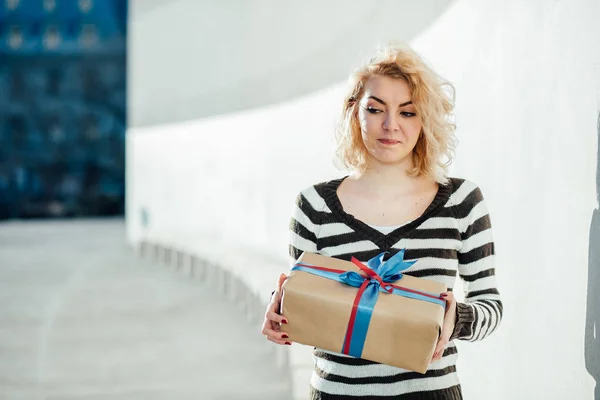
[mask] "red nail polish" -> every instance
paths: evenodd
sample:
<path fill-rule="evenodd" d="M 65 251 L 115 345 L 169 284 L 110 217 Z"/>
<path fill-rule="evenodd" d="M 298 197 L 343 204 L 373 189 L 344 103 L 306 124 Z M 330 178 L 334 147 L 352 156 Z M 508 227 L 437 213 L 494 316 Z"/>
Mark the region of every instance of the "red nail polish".
<path fill-rule="evenodd" d="M 289 322 L 285 319 L 283 319 L 282 322 L 283 324 L 287 324 Z"/>
<path fill-rule="evenodd" d="M 291 342 L 285 342 L 286 345 L 291 345 Z"/>
<path fill-rule="evenodd" d="M 286 339 L 290 337 L 286 334 L 284 334 L 283 333 L 282 338 Z"/>

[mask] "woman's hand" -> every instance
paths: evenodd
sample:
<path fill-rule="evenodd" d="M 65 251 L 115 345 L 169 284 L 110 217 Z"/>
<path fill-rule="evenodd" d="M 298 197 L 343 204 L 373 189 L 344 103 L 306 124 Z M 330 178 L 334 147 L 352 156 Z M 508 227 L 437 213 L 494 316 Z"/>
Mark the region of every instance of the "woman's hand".
<path fill-rule="evenodd" d="M 441 360 L 444 351 L 454 330 L 456 322 L 456 301 L 453 292 L 449 291 L 441 294 L 441 297 L 446 300 L 446 308 L 442 331 L 432 358 L 431 362 Z"/>
<path fill-rule="evenodd" d="M 288 340 L 288 335 L 284 333 L 280 332 L 280 323 L 287 324 L 287 320 L 278 314 L 280 307 L 282 287 L 283 282 L 288 278 L 285 274 L 281 274 L 277 284 L 277 291 L 271 296 L 271 301 L 267 307 L 267 310 L 265 314 L 265 319 L 262 328 L 262 334 L 266 336 L 267 339 L 275 343 L 283 345 L 291 345 L 291 341 Z"/>

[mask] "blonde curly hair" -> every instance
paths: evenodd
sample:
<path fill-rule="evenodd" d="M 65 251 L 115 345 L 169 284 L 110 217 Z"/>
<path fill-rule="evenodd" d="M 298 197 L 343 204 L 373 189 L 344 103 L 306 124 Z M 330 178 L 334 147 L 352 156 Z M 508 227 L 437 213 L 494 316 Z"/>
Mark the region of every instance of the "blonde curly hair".
<path fill-rule="evenodd" d="M 404 80 L 408 85 L 411 92 L 413 102 L 422 125 L 422 130 L 413 152 L 414 168 L 408 172 L 411 177 L 426 176 L 441 184 L 447 183 L 448 168 L 453 158 L 456 146 L 455 125 L 453 121 L 454 97 L 455 91 L 454 86 L 434 72 L 412 48 L 405 44 L 394 44 L 379 50 L 368 63 L 354 72 L 350 79 L 350 90 L 344 100 L 341 118 L 336 133 L 337 144 L 336 157 L 346 168 L 363 173 L 368 169 L 368 152 L 362 140 L 360 124 L 358 118 L 358 104 L 364 94 L 366 82 L 373 76 L 384 76 Z"/>

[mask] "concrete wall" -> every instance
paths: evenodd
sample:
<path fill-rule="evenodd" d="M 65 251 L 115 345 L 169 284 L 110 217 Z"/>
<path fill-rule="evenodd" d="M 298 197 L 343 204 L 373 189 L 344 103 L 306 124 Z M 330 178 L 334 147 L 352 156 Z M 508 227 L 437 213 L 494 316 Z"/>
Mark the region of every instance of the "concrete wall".
<path fill-rule="evenodd" d="M 129 57 L 130 63 L 130 84 L 134 88 L 129 97 L 129 124 L 137 126 L 185 120 L 265 106 L 306 94 L 343 80 L 362 57 L 368 55 L 383 36 L 408 40 L 434 21 L 450 4 L 452 0 L 429 0 L 425 2 L 406 0 L 379 0 L 376 7 L 363 2 L 355 2 L 353 7 L 347 0 L 307 0 L 300 2 L 269 0 L 186 0 L 168 1 L 130 0 L 131 16 Z"/>
<path fill-rule="evenodd" d="M 597 122 L 600 105 L 600 3 L 593 1 L 552 1 L 524 3 L 516 1 L 493 5 L 487 2 L 459 2 L 414 43 L 442 73 L 451 78 L 458 88 L 457 115 L 461 143 L 454 171 L 480 183 L 489 200 L 497 240 L 499 281 L 505 300 L 506 319 L 502 330 L 487 343 L 461 347 L 465 390 L 473 398 L 505 398 L 592 399 L 593 377 L 600 383 L 599 341 L 585 335 L 586 322 L 596 324 L 596 335 L 600 335 L 598 308 L 600 285 L 598 256 L 588 258 L 588 252 L 599 254 L 600 240 L 597 216 L 590 235 L 591 215 L 598 206 L 597 190 L 598 142 Z M 482 361 L 478 366 L 470 360 L 493 360 L 495 365 L 491 367 Z M 481 389 L 474 389 L 468 382 L 479 382 Z M 484 391 L 493 395 L 479 396 Z"/>
<path fill-rule="evenodd" d="M 505 305 L 505 319 L 500 330 L 482 343 L 461 343 L 459 367 L 466 399 L 593 399 L 596 382 L 600 382 L 600 221 L 599 210 L 600 173 L 598 145 L 600 130 L 600 3 L 592 0 L 523 2 L 515 0 L 504 2 L 458 1 L 409 42 L 457 87 L 457 120 L 460 143 L 452 173 L 479 183 L 490 207 L 497 248 L 498 278 Z M 133 128 L 128 131 L 128 233 L 132 243 L 151 235 L 202 233 L 257 249 L 270 258 L 280 258 L 285 271 L 287 224 L 294 196 L 302 187 L 343 174 L 331 166 L 332 134 L 345 86 L 340 82 L 280 104 L 169 125 Z M 143 207 L 150 216 L 145 228 L 140 216 Z M 393 38 L 387 32 L 378 37 L 383 42 Z M 132 92 L 142 91 L 133 78 Z M 132 66 L 131 77 L 142 65 Z"/>

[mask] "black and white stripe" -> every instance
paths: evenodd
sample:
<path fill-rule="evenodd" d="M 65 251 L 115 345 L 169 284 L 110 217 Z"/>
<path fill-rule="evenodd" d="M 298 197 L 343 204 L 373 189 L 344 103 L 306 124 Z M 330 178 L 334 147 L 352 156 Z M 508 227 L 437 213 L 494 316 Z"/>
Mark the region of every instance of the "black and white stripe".
<path fill-rule="evenodd" d="M 420 218 L 386 235 L 344 213 L 335 191 L 344 178 L 311 186 L 298 194 L 290 224 L 290 255 L 292 263 L 305 251 L 348 260 L 353 256 L 364 262 L 384 251 L 389 251 L 388 258 L 405 247 L 405 259 L 419 261 L 406 271 L 407 275 L 439 281 L 452 290 L 458 273 L 463 280 L 466 302 L 458 304 L 457 323 L 452 339 L 471 341 L 482 340 L 496 329 L 502 318 L 502 305 L 495 281 L 494 245 L 489 214 L 480 189 L 473 182 L 451 177 L 449 184 L 442 186 L 431 205 Z M 432 364 L 425 375 L 393 367 L 322 350 L 315 348 L 315 370 L 311 379 L 312 395 L 314 399 L 342 399 L 354 396 L 372 396 L 376 398 L 412 399 L 416 393 L 421 393 L 420 399 L 456 399 L 461 398 L 456 366 L 457 350 L 452 340 L 440 360 Z"/>

